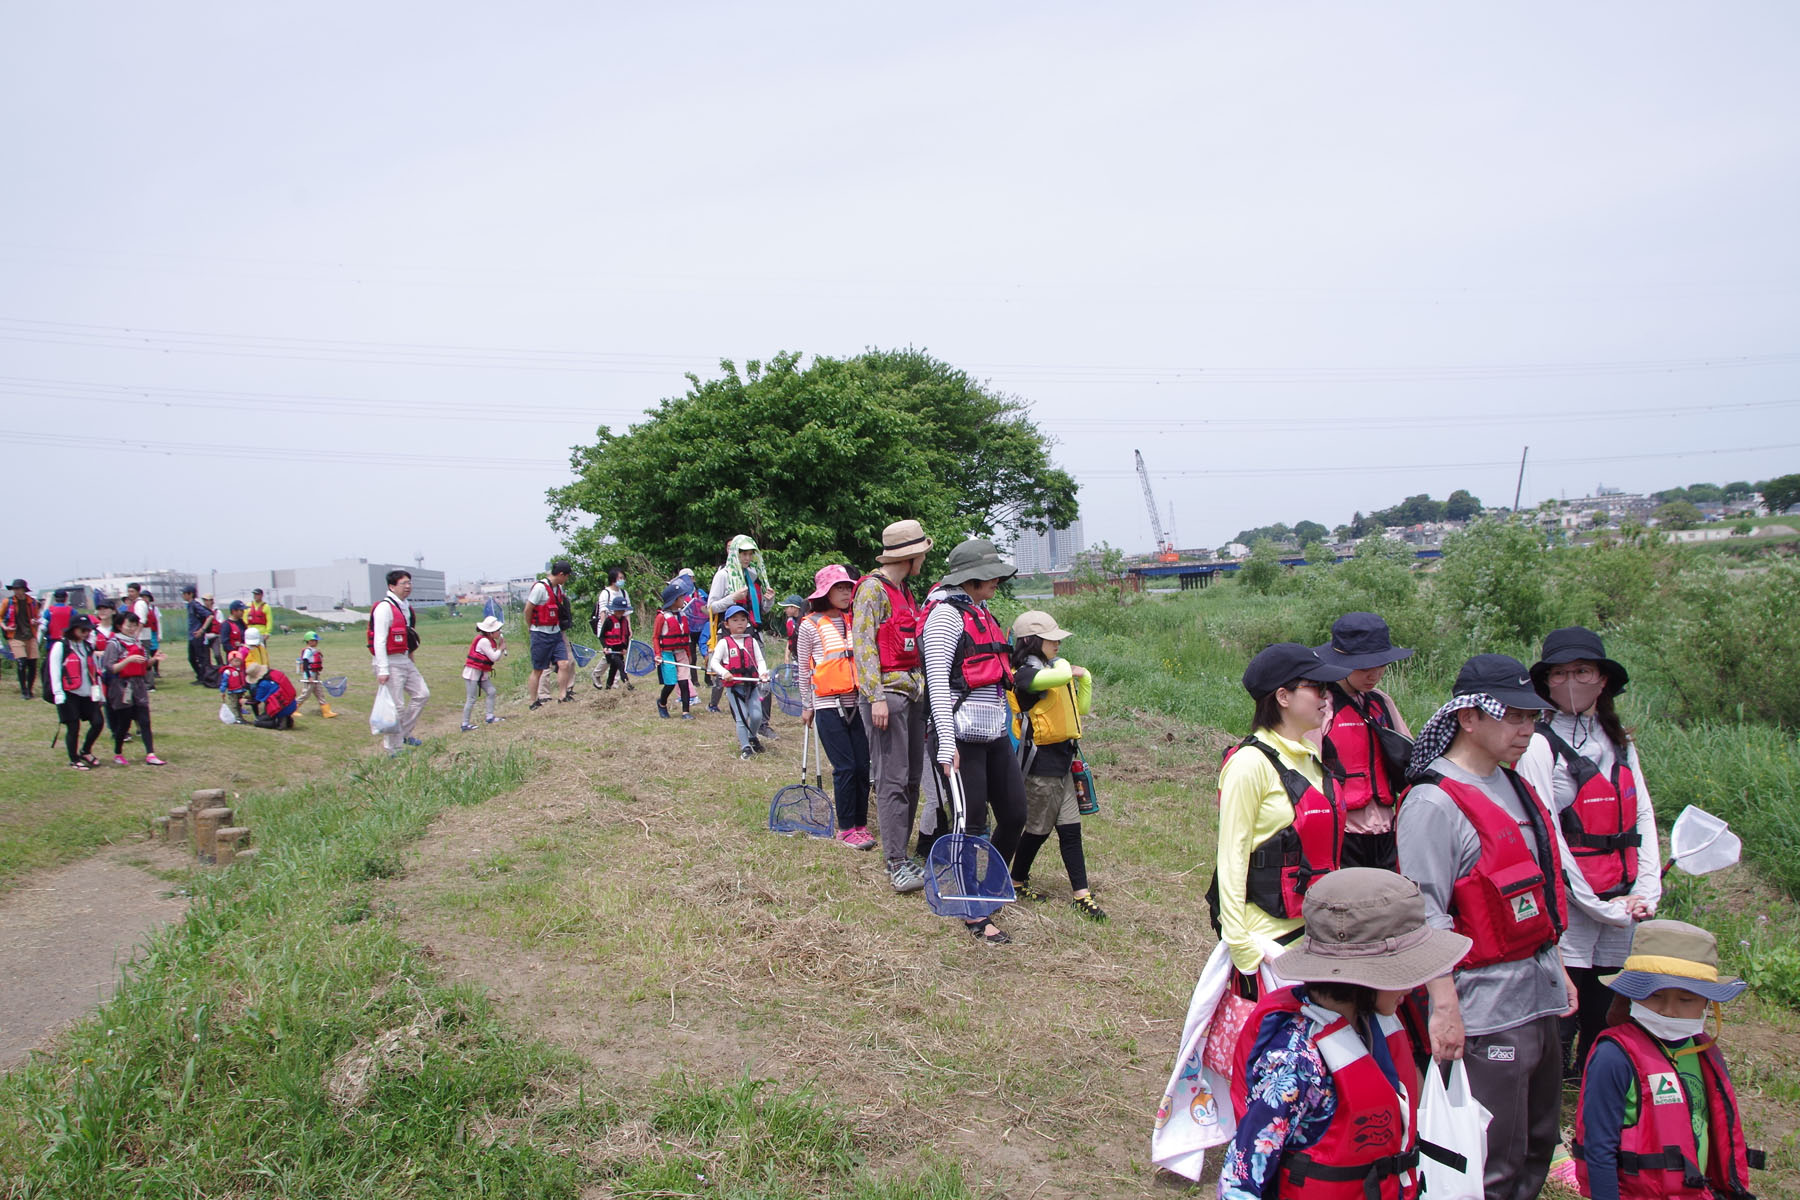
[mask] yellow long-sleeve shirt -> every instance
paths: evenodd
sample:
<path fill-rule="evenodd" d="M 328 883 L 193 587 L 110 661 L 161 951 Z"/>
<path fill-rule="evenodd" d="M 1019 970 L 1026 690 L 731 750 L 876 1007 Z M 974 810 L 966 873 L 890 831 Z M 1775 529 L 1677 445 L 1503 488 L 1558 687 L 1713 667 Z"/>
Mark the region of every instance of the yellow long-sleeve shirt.
<path fill-rule="evenodd" d="M 1303 920 L 1278 918 L 1247 900 L 1247 874 L 1250 852 L 1294 822 L 1294 809 L 1278 774 L 1266 755 L 1250 747 L 1235 752 L 1220 774 L 1217 858 L 1221 935 L 1237 968 L 1244 973 L 1254 972 L 1265 957 L 1261 942 L 1276 940 L 1303 926 Z M 1323 787 L 1324 769 L 1312 745 L 1291 740 L 1264 728 L 1256 736 L 1276 750 L 1284 762 L 1317 786 Z"/>

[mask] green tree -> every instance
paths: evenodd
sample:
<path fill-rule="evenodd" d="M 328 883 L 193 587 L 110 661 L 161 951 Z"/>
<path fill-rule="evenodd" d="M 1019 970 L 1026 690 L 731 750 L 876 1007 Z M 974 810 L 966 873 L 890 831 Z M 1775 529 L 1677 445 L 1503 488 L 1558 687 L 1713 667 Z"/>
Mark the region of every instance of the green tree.
<path fill-rule="evenodd" d="M 1126 601 L 1125 578 L 1125 556 L 1123 551 L 1102 540 L 1082 553 L 1079 563 L 1074 572 L 1076 579 L 1098 594 L 1109 596 L 1117 603 L 1122 604 Z"/>
<path fill-rule="evenodd" d="M 1757 490 L 1747 481 L 1734 481 L 1723 485 L 1724 499 L 1729 502 L 1747 500 Z"/>
<path fill-rule="evenodd" d="M 1287 570 L 1281 561 L 1280 548 L 1269 538 L 1260 538 L 1252 545 L 1250 554 L 1243 562 L 1237 573 L 1237 581 L 1252 590 L 1264 594 L 1270 594 L 1281 590 Z"/>
<path fill-rule="evenodd" d="M 1528 653 L 1528 643 L 1546 631 L 1549 599 L 1545 553 L 1539 533 L 1529 525 L 1511 522 L 1479 521 L 1444 539 L 1442 565 L 1435 578 L 1434 597 L 1440 609 L 1440 626 L 1453 635 L 1460 632 L 1469 653 L 1512 649 Z"/>
<path fill-rule="evenodd" d="M 1293 525 L 1292 536 L 1303 546 L 1308 543 L 1322 541 L 1329 536 L 1329 530 L 1322 524 L 1308 520 L 1303 520 Z"/>
<path fill-rule="evenodd" d="M 1702 522 L 1702 514 L 1693 502 L 1686 500 L 1673 500 L 1661 504 L 1652 514 L 1660 529 L 1671 530 L 1684 530 L 1696 528 Z"/>
<path fill-rule="evenodd" d="M 1253 546 L 1258 540 L 1268 540 L 1282 545 L 1294 541 L 1294 531 L 1283 522 L 1251 529 L 1241 530 L 1232 540 L 1247 546 Z"/>
<path fill-rule="evenodd" d="M 1068 525 L 1078 514 L 1075 480 L 1049 463 L 1049 442 L 1028 417 L 1024 402 L 989 391 L 963 372 L 918 350 L 872 351 L 847 359 L 820 357 L 802 369 L 799 354 L 780 353 L 767 363 L 722 361 L 720 377 L 704 381 L 691 374 L 688 393 L 663 400 L 645 421 L 620 434 L 600 427 L 595 440 L 570 452 L 576 482 L 549 491 L 550 521 L 585 567 L 616 556 L 642 555 L 662 569 L 691 565 L 704 585 L 706 568 L 722 562 L 728 537 L 747 532 L 762 546 L 778 589 L 798 585 L 816 565 L 837 560 L 858 569 L 872 564 L 884 525 L 907 516 L 921 521 L 937 543 L 927 572 L 937 569 L 953 544 L 969 536 L 993 537 L 1004 530 Z"/>
<path fill-rule="evenodd" d="M 1301 555 L 1306 561 L 1309 566 L 1328 565 L 1335 561 L 1335 556 L 1322 540 L 1312 539 L 1304 543 L 1301 549 Z"/>
<path fill-rule="evenodd" d="M 1458 489 L 1451 493 L 1444 505 L 1444 518 L 1449 520 L 1466 521 L 1480 515 L 1482 508 L 1480 500 L 1465 489 Z"/>
<path fill-rule="evenodd" d="M 1763 495 L 1765 507 L 1771 515 L 1779 515 L 1800 501 L 1800 473 L 1777 477 L 1763 482 L 1757 490 Z"/>
<path fill-rule="evenodd" d="M 1689 485 L 1686 489 L 1686 499 L 1695 504 L 1722 502 L 1725 498 L 1724 489 L 1713 483 L 1696 483 Z"/>

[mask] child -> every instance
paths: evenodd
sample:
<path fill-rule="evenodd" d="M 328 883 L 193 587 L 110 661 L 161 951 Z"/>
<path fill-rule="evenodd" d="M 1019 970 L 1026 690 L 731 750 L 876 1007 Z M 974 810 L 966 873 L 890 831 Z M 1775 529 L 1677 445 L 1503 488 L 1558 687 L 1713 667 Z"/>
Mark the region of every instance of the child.
<path fill-rule="evenodd" d="M 876 843 L 867 828 L 870 782 L 870 752 L 868 738 L 859 712 L 855 665 L 851 648 L 850 607 L 856 584 L 843 566 L 833 564 L 820 569 L 815 576 L 815 590 L 808 601 L 813 611 L 799 625 L 796 648 L 789 661 L 797 661 L 803 723 L 813 726 L 834 770 L 834 793 L 838 842 L 854 849 L 872 850 Z"/>
<path fill-rule="evenodd" d="M 1013 704 L 1018 714 L 1019 750 L 1025 785 L 1026 817 L 1023 833 L 1011 865 L 1015 890 L 1021 899 L 1043 902 L 1048 896 L 1028 883 L 1032 863 L 1054 828 L 1073 892 L 1073 907 L 1086 919 L 1106 921 L 1106 914 L 1092 897 L 1088 884 L 1077 795 L 1072 772 L 1084 715 L 1090 711 L 1092 680 L 1086 669 L 1058 657 L 1061 643 L 1068 635 L 1048 613 L 1028 609 L 1013 622 Z"/>
<path fill-rule="evenodd" d="M 244 652 L 240 649 L 235 649 L 228 654 L 224 666 L 219 673 L 218 690 L 231 706 L 237 718 L 236 723 L 245 724 L 241 705 L 248 688 Z"/>
<path fill-rule="evenodd" d="M 246 675 L 251 687 L 250 699 L 257 714 L 254 723 L 258 728 L 277 729 L 295 729 L 294 715 L 298 709 L 298 694 L 291 680 L 282 672 L 258 663 L 247 667 Z"/>
<path fill-rule="evenodd" d="M 46 660 L 50 699 L 58 709 L 61 722 L 66 728 L 66 747 L 71 769 L 87 772 L 99 763 L 90 751 L 102 728 L 101 687 L 99 666 L 87 641 L 92 627 L 87 616 L 77 615 L 70 618 L 59 639 L 53 642 Z M 77 741 L 80 724 L 84 719 L 90 724 L 78 754 Z"/>
<path fill-rule="evenodd" d="M 782 602 L 784 614 L 784 630 L 787 642 L 787 663 L 795 663 L 799 662 L 798 643 L 798 635 L 801 613 L 806 606 L 805 600 L 797 594 L 792 594 Z"/>
<path fill-rule="evenodd" d="M 723 617 L 726 633 L 715 646 L 709 667 L 722 686 L 729 688 L 729 700 L 740 746 L 740 759 L 748 759 L 765 750 L 756 733 L 762 720 L 759 692 L 769 677 L 758 637 L 750 633 L 751 615 L 743 606 L 734 604 L 725 610 Z"/>
<path fill-rule="evenodd" d="M 105 687 L 109 721 L 115 749 L 114 765 L 128 766 L 123 747 L 134 722 L 146 751 L 144 762 L 152 766 L 167 765 L 155 752 L 149 710 L 150 671 L 162 655 L 149 653 L 139 639 L 143 628 L 135 612 L 125 611 L 113 617 L 113 633 L 100 660 Z"/>
<path fill-rule="evenodd" d="M 499 617 L 489 616 L 476 624 L 476 636 L 468 650 L 462 675 L 465 681 L 465 702 L 460 730 L 467 732 L 476 729 L 472 716 L 478 694 L 485 694 L 486 723 L 493 724 L 502 720 L 495 713 L 497 690 L 492 675 L 499 658 L 505 653 L 505 639 L 502 633 L 503 623 Z"/>
<path fill-rule="evenodd" d="M 618 594 L 609 601 L 607 612 L 600 625 L 599 634 L 608 667 L 605 690 L 611 690 L 616 680 L 622 680 L 627 691 L 634 690 L 631 680 L 625 669 L 625 656 L 631 640 L 630 603 L 626 595 Z"/>
<path fill-rule="evenodd" d="M 653 624 L 653 648 L 659 663 L 659 679 L 663 686 L 657 705 L 659 716 L 669 719 L 668 698 L 679 687 L 683 720 L 691 720 L 693 644 L 687 621 L 682 611 L 688 591 L 679 584 L 672 583 L 664 587 L 660 595 L 661 608 L 655 616 Z"/>
<path fill-rule="evenodd" d="M 1719 976 L 1715 935 L 1687 923 L 1651 919 L 1637 926 L 1623 970 L 1601 980 L 1615 992 L 1613 1023 L 1597 1037 L 1582 1083 L 1572 1150 L 1580 1193 L 1598 1200 L 1663 1197 L 1748 1197 L 1748 1169 L 1763 1166 L 1763 1153 L 1746 1147 L 1735 1095 L 1722 1053 L 1703 1029 L 1706 1007 L 1736 998 L 1748 986 L 1740 980 Z M 1619 1012 L 1629 1001 L 1629 1016 Z"/>
<path fill-rule="evenodd" d="M 334 718 L 338 715 L 330 707 L 321 682 L 323 663 L 322 652 L 319 647 L 319 635 L 315 630 L 306 634 L 302 651 L 297 662 L 302 677 L 301 696 L 302 701 L 309 695 L 319 703 L 321 717 Z"/>

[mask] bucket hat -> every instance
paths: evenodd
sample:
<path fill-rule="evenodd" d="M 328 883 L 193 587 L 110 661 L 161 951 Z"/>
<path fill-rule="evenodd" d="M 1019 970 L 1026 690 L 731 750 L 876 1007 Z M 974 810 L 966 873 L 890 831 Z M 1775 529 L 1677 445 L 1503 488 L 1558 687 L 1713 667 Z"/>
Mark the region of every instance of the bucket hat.
<path fill-rule="evenodd" d="M 1716 937 L 1711 932 L 1688 923 L 1671 920 L 1651 920 L 1640 923 L 1634 931 L 1630 953 L 1619 972 L 1600 977 L 1600 981 L 1621 995 L 1638 1001 L 1663 988 L 1679 988 L 1718 1002 L 1733 1000 L 1749 986 L 1743 980 L 1719 975 Z"/>
<path fill-rule="evenodd" d="M 1629 678 L 1624 666 L 1606 656 L 1603 641 L 1597 633 L 1584 627 L 1575 626 L 1554 630 L 1546 636 L 1538 660 L 1530 669 L 1530 677 L 1537 693 L 1549 699 L 1547 676 L 1552 666 L 1579 660 L 1595 661 L 1608 679 L 1602 694 L 1615 697 L 1625 689 Z"/>
<path fill-rule="evenodd" d="M 501 618 L 494 616 L 489 616 L 478 622 L 476 628 L 483 633 L 492 633 L 497 632 L 503 627 L 504 623 Z"/>
<path fill-rule="evenodd" d="M 940 582 L 952 585 L 960 585 L 973 581 L 1010 578 L 1017 573 L 1016 567 L 1003 559 L 991 541 L 977 538 L 962 542 L 950 552 L 946 571 Z"/>
<path fill-rule="evenodd" d="M 254 663 L 249 666 L 246 672 L 246 676 L 249 681 L 254 682 L 259 681 L 267 675 L 269 669 L 265 664 L 259 663 Z"/>
<path fill-rule="evenodd" d="M 1304 938 L 1269 964 L 1282 977 L 1296 981 L 1356 984 L 1380 990 L 1407 991 L 1448 973 L 1470 950 L 1472 939 L 1447 929 L 1436 929 L 1427 922 L 1424 903 L 1416 882 L 1394 872 L 1370 868 L 1342 868 L 1318 879 L 1307 891 L 1303 900 Z"/>
<path fill-rule="evenodd" d="M 1325 661 L 1357 670 L 1384 666 L 1411 657 L 1414 651 L 1410 649 L 1392 645 L 1388 624 L 1379 615 L 1365 612 L 1351 612 L 1341 616 L 1332 624 L 1330 641 L 1315 648 Z"/>
<path fill-rule="evenodd" d="M 260 629 L 256 627 L 249 627 L 245 633 L 245 644 L 249 646 L 259 646 L 263 644 L 263 638 Z"/>
<path fill-rule="evenodd" d="M 854 583 L 846 568 L 839 564 L 829 564 L 815 573 L 815 588 L 808 599 L 818 600 L 827 596 L 831 588 L 840 583 Z"/>
<path fill-rule="evenodd" d="M 882 538 L 882 552 L 877 557 L 878 563 L 908 560 L 930 551 L 935 543 L 926 535 L 919 521 L 908 519 L 892 523 L 884 528 Z"/>
<path fill-rule="evenodd" d="M 1252 658 L 1246 668 L 1241 683 L 1254 700 L 1259 700 L 1297 679 L 1335 683 L 1349 675 L 1350 668 L 1325 662 L 1316 651 L 1305 645 L 1289 642 L 1271 645 Z"/>
<path fill-rule="evenodd" d="M 672 605 L 686 593 L 688 589 L 684 589 L 680 584 L 671 583 L 664 586 L 660 593 L 660 602 L 662 607 L 667 608 Z"/>
<path fill-rule="evenodd" d="M 12 590 L 29 590 L 29 585 L 23 578 L 15 578 L 8 587 Z"/>
<path fill-rule="evenodd" d="M 614 613 L 620 613 L 629 612 L 631 608 L 630 602 L 623 596 L 616 596 L 609 602 L 608 611 Z"/>
<path fill-rule="evenodd" d="M 1071 636 L 1070 632 L 1060 628 L 1054 619 L 1047 613 L 1037 610 L 1027 610 L 1014 619 L 1011 629 L 1013 637 L 1033 636 L 1052 641 L 1062 641 Z"/>
<path fill-rule="evenodd" d="M 84 631 L 90 631 L 95 627 L 86 615 L 76 615 L 71 621 L 68 627 L 68 632 Z"/>
<path fill-rule="evenodd" d="M 797 594 L 791 594 L 781 602 L 783 607 L 805 608 L 806 602 L 804 598 Z"/>

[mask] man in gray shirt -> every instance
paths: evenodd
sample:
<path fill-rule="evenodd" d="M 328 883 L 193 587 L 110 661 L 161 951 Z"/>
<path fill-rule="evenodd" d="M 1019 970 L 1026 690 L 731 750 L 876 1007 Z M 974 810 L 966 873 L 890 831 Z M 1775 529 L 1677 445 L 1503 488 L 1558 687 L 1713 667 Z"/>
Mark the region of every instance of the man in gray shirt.
<path fill-rule="evenodd" d="M 1472 1093 L 1492 1114 L 1484 1179 L 1486 1200 L 1523 1200 L 1538 1195 L 1560 1136 L 1561 1057 L 1558 1018 L 1574 1011 L 1576 992 L 1562 966 L 1557 945 L 1566 911 L 1551 819 L 1543 805 L 1510 768 L 1530 742 L 1537 714 L 1545 707 L 1522 664 L 1505 655 L 1480 655 L 1466 661 L 1454 684 L 1453 697 L 1423 728 L 1415 745 L 1410 775 L 1417 780 L 1398 811 L 1397 832 L 1400 871 L 1419 885 L 1431 925 L 1471 935 L 1476 943 L 1462 968 L 1427 985 L 1431 1001 L 1429 1032 L 1433 1057 L 1441 1062 L 1465 1057 Z M 1461 880 L 1472 884 L 1462 896 L 1455 890 Z M 1506 872 L 1507 862 L 1527 868 Z"/>

